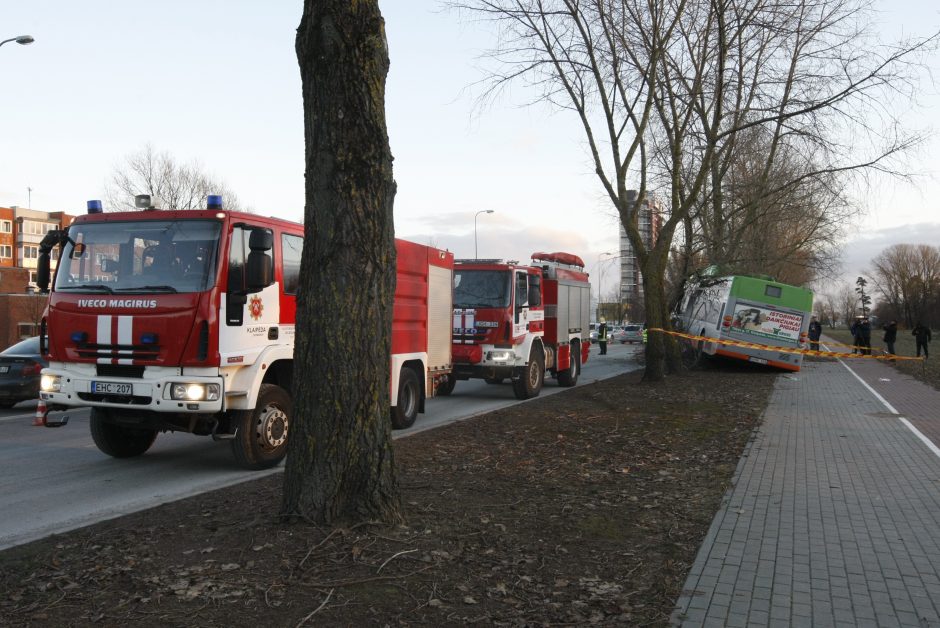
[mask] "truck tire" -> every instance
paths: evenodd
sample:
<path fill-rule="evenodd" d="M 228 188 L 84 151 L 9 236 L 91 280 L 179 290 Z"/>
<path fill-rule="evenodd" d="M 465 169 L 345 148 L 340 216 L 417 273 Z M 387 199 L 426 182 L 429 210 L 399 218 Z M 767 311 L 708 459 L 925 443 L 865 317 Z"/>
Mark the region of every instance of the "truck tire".
<path fill-rule="evenodd" d="M 518 379 L 513 380 L 513 390 L 517 399 L 523 400 L 537 397 L 540 393 L 544 380 L 544 357 L 540 346 L 534 346 L 530 355 L 529 361 L 524 370 L 523 376 Z"/>
<path fill-rule="evenodd" d="M 445 380 L 437 386 L 436 393 L 439 396 L 450 396 L 454 390 L 456 385 L 456 378 L 452 375 L 447 375 Z"/>
<path fill-rule="evenodd" d="M 397 398 L 397 405 L 391 408 L 391 421 L 393 429 L 405 429 L 411 427 L 415 422 L 417 417 L 421 394 L 418 378 L 413 369 L 406 366 L 401 369 L 399 380 L 399 386 Z"/>
<path fill-rule="evenodd" d="M 569 369 L 558 372 L 557 378 L 560 386 L 565 387 L 574 387 L 577 383 L 581 368 L 580 361 L 580 346 L 577 342 L 570 345 L 570 358 Z"/>
<path fill-rule="evenodd" d="M 92 408 L 90 415 L 90 429 L 93 440 L 100 451 L 110 456 L 117 458 L 135 457 L 143 454 L 151 447 L 157 435 L 157 430 L 120 425 L 109 421 L 108 410 L 101 408 Z"/>
<path fill-rule="evenodd" d="M 273 467 L 283 459 L 287 451 L 287 441 L 290 424 L 292 420 L 292 401 L 288 393 L 278 386 L 271 384 L 261 384 L 256 405 L 253 410 L 239 411 L 232 411 L 235 437 L 231 442 L 233 457 L 241 467 L 251 470 L 258 470 Z"/>

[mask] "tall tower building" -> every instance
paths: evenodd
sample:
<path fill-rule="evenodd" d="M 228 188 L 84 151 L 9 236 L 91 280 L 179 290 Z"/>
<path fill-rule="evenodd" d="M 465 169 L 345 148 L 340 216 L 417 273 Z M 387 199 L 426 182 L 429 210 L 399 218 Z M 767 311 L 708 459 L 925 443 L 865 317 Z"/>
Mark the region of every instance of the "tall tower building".
<path fill-rule="evenodd" d="M 635 303 L 642 299 L 643 295 L 642 276 L 634 249 L 627 236 L 622 224 L 620 228 L 620 298 L 622 303 L 629 304 Z M 647 248 L 652 248 L 659 236 L 663 221 L 664 207 L 662 202 L 655 197 L 648 196 L 637 210 L 637 223 L 642 240 Z M 627 190 L 627 200 L 635 206 L 638 194 L 636 190 Z"/>

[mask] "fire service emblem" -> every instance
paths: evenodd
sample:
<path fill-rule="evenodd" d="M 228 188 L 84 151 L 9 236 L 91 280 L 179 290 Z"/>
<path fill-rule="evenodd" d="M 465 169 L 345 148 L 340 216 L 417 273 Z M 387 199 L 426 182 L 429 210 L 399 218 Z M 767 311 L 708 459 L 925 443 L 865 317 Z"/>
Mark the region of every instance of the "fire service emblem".
<path fill-rule="evenodd" d="M 261 298 L 257 296 L 253 296 L 250 300 L 248 307 L 250 315 L 252 319 L 257 320 L 261 317 L 264 307 Z"/>

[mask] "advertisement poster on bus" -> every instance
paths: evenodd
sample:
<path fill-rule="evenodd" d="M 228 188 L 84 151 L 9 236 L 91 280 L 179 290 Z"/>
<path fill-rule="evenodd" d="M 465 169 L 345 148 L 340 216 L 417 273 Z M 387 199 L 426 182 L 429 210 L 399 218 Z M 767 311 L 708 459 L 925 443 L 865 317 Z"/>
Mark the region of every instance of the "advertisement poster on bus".
<path fill-rule="evenodd" d="M 787 312 L 742 302 L 737 302 L 735 306 L 731 324 L 731 331 L 745 335 L 778 340 L 798 345 L 803 323 L 803 314 Z"/>

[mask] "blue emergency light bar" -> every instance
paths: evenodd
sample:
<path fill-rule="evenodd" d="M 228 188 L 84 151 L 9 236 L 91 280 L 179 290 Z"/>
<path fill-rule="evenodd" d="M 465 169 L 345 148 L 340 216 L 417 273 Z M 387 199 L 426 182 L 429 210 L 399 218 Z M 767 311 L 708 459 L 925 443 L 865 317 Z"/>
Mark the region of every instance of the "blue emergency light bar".
<path fill-rule="evenodd" d="M 207 209 L 223 209 L 222 195 L 207 195 Z"/>
<path fill-rule="evenodd" d="M 100 200 L 88 200 L 87 203 L 87 214 L 94 214 L 103 213 L 102 204 Z"/>

